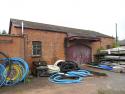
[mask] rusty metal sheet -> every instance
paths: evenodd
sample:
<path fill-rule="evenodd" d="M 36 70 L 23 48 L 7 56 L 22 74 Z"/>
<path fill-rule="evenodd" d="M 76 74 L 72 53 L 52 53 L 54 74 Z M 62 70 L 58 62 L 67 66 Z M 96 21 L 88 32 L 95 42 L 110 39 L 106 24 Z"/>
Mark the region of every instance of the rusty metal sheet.
<path fill-rule="evenodd" d="M 88 47 L 83 45 L 74 45 L 67 48 L 67 58 L 66 56 L 67 60 L 68 60 L 76 62 L 80 64 L 87 63 L 91 62 L 91 48 Z"/>

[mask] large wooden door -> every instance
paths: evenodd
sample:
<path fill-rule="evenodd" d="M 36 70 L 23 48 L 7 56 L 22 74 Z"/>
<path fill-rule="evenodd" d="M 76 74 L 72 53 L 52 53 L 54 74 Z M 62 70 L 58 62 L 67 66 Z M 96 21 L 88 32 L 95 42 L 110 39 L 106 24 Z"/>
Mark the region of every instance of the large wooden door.
<path fill-rule="evenodd" d="M 79 64 L 88 63 L 92 62 L 91 61 L 91 48 L 88 47 L 84 45 L 74 45 L 67 48 L 67 57 L 66 55 L 67 60 L 73 61 Z"/>

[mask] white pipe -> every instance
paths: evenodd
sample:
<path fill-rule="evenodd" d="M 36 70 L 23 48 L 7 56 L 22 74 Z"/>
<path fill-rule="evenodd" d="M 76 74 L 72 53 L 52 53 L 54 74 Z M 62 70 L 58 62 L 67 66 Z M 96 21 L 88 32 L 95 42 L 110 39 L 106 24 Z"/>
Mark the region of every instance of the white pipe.
<path fill-rule="evenodd" d="M 66 61 L 64 60 L 57 60 L 54 65 L 57 66 L 59 64 L 57 63 L 64 62 Z"/>
<path fill-rule="evenodd" d="M 22 36 L 24 32 L 24 25 L 22 20 Z"/>
<path fill-rule="evenodd" d="M 49 73 L 55 73 L 60 72 L 60 68 L 58 66 L 52 65 L 47 65 L 49 70 Z"/>

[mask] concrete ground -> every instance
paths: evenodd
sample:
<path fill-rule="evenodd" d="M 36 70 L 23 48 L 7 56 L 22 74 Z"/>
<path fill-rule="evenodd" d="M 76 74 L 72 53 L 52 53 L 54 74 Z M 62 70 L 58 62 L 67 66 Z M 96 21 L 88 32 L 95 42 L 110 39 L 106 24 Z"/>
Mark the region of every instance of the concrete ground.
<path fill-rule="evenodd" d="M 48 81 L 48 78 L 44 77 L 39 78 L 35 78 L 29 83 L 23 84 L 25 83 L 21 83 L 15 86 L 11 87 L 4 87 L 0 88 L 0 94 L 97 94 L 98 90 L 102 90 L 102 89 L 106 90 L 107 89 L 120 90 L 125 91 L 125 74 L 115 73 L 107 71 L 96 69 L 90 68 L 88 69 L 93 70 L 107 73 L 108 75 L 108 77 L 88 77 L 83 80 L 83 82 L 74 84 L 58 84 L 52 83 Z M 125 94 L 125 92 L 123 93 L 121 94 Z"/>

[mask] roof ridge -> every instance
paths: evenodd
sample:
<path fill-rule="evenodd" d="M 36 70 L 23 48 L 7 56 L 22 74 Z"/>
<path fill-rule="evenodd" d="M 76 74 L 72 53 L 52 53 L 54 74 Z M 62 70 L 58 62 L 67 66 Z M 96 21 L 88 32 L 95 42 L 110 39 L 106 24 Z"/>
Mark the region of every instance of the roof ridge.
<path fill-rule="evenodd" d="M 94 37 L 92 36 L 97 37 L 109 37 L 114 38 L 105 34 L 102 34 L 102 33 L 90 30 L 81 29 L 69 27 L 56 25 L 48 24 L 37 22 L 30 21 L 18 19 L 11 18 L 10 21 L 19 27 L 21 27 L 21 22 L 24 21 L 24 27 L 26 28 L 27 27 L 28 28 L 29 27 L 33 29 L 39 29 L 43 30 L 41 29 L 46 30 L 55 31 L 59 32 L 70 33 L 76 34 L 80 36 L 84 35 L 88 35 L 90 38 L 90 36 Z"/>
<path fill-rule="evenodd" d="M 97 31 L 86 29 L 82 29 L 70 27 L 58 25 L 49 24 L 43 23 L 32 21 L 24 20 L 18 19 L 10 18 L 11 21 L 15 20 L 22 21 L 26 22 L 33 23 L 41 24 L 54 26 L 67 28 L 71 29 L 84 30 L 95 32 Z M 97 33 L 99 33 L 98 31 Z"/>

